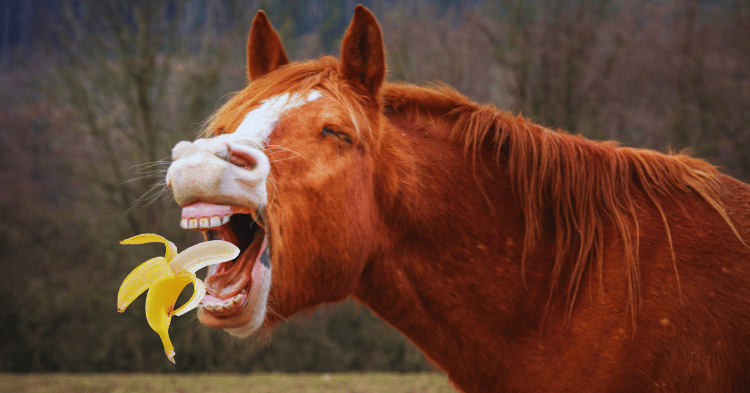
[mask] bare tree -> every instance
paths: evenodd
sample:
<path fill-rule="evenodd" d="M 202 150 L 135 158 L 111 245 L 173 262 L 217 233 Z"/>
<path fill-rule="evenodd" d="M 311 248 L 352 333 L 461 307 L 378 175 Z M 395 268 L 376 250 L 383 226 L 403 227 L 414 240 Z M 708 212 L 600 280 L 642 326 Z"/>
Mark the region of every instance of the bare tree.
<path fill-rule="evenodd" d="M 172 4 L 158 1 L 144 2 L 111 1 L 107 2 L 92 2 L 86 6 L 74 3 L 62 3 L 55 36 L 63 50 L 56 53 L 60 61 L 50 75 L 49 96 L 55 98 L 76 120 L 72 123 L 88 153 L 80 174 L 100 197 L 97 201 L 106 203 L 115 211 L 124 212 L 130 232 L 143 233 L 147 224 L 159 221 L 162 209 L 148 202 L 144 208 L 131 209 L 140 198 L 157 198 L 157 194 L 148 194 L 167 163 L 168 153 L 175 140 L 190 136 L 197 124 L 206 114 L 206 102 L 215 97 L 219 76 L 218 68 L 229 58 L 214 41 L 216 28 L 214 24 L 217 3 L 208 3 L 202 11 L 207 14 L 204 25 L 196 30 L 193 26 L 197 22 L 195 2 Z M 187 55 L 197 49 L 198 56 L 188 59 Z M 130 169 L 138 165 L 135 175 Z"/>
<path fill-rule="evenodd" d="M 548 126 L 561 127 L 569 131 L 603 139 L 609 137 L 602 128 L 601 119 L 607 92 L 605 85 L 611 76 L 614 64 L 623 51 L 628 31 L 618 21 L 624 13 L 615 11 L 611 0 L 580 0 L 569 2 L 550 1 L 532 2 L 513 0 L 504 0 L 497 2 L 487 2 L 485 6 L 486 14 L 491 15 L 491 19 L 478 19 L 476 24 L 492 44 L 492 53 L 496 61 L 508 75 L 505 85 L 507 93 L 512 98 L 514 108 Z"/>

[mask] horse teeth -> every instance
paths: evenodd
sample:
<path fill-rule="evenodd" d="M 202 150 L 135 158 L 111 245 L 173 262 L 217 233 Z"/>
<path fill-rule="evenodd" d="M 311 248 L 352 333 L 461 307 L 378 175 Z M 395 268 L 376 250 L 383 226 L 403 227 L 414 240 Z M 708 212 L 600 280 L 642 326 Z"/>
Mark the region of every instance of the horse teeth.
<path fill-rule="evenodd" d="M 182 228 L 189 229 L 201 228 L 204 229 L 211 228 L 215 228 L 227 223 L 230 219 L 229 215 L 222 217 L 216 215 L 209 217 L 199 217 L 189 218 L 185 217 L 181 218 L 180 225 Z"/>
<path fill-rule="evenodd" d="M 242 299 L 242 296 L 239 294 L 237 295 L 232 299 L 234 303 L 240 303 Z"/>
<path fill-rule="evenodd" d="M 210 227 L 216 227 L 221 226 L 221 218 L 218 216 L 212 216 L 210 219 Z"/>
<path fill-rule="evenodd" d="M 247 291 L 245 290 L 247 289 L 243 289 L 241 292 L 241 294 L 246 294 Z"/>

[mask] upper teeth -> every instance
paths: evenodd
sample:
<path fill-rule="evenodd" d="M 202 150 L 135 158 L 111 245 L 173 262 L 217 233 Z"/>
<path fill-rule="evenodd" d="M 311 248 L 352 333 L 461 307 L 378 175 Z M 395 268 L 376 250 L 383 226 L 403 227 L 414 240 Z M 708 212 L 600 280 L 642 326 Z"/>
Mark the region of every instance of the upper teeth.
<path fill-rule="evenodd" d="M 190 218 L 182 217 L 180 225 L 181 227 L 187 229 L 193 229 L 197 228 L 206 229 L 218 227 L 228 222 L 230 218 L 230 214 L 222 217 L 215 215 L 210 217 L 200 217 Z"/>

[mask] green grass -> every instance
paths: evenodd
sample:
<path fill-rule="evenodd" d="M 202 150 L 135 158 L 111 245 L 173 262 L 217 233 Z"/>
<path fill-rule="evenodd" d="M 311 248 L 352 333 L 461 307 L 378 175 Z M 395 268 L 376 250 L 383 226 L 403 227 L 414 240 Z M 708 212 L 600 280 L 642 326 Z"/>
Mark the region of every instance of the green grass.
<path fill-rule="evenodd" d="M 268 393 L 273 392 L 345 392 L 392 393 L 425 392 L 433 393 L 444 392 L 455 392 L 444 375 L 431 373 L 409 374 L 374 373 L 363 373 L 359 374 L 252 374 L 248 375 L 230 374 L 62 374 L 0 374 L 0 393 L 45 392 L 124 393 L 129 392 L 219 393 L 248 392 Z"/>

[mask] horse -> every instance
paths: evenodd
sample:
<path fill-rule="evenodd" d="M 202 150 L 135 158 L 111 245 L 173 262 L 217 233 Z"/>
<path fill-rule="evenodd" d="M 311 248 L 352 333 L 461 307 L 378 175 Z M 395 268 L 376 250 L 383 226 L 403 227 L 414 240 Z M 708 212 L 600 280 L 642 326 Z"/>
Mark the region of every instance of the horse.
<path fill-rule="evenodd" d="M 208 119 L 201 138 L 175 144 L 166 180 L 182 210 L 181 226 L 236 244 L 243 252 L 236 260 L 209 268 L 199 319 L 202 324 L 242 337 L 269 330 L 290 316 L 321 304 L 354 298 L 404 334 L 463 392 L 652 392 L 750 392 L 750 223 L 750 186 L 719 172 L 713 165 L 683 153 L 665 153 L 593 141 L 563 131 L 548 129 L 488 104 L 477 104 L 448 86 L 423 87 L 387 81 L 382 31 L 372 13 L 359 4 L 343 39 L 340 57 L 290 63 L 278 36 L 261 10 L 252 21 L 247 50 L 248 84 Z"/>

